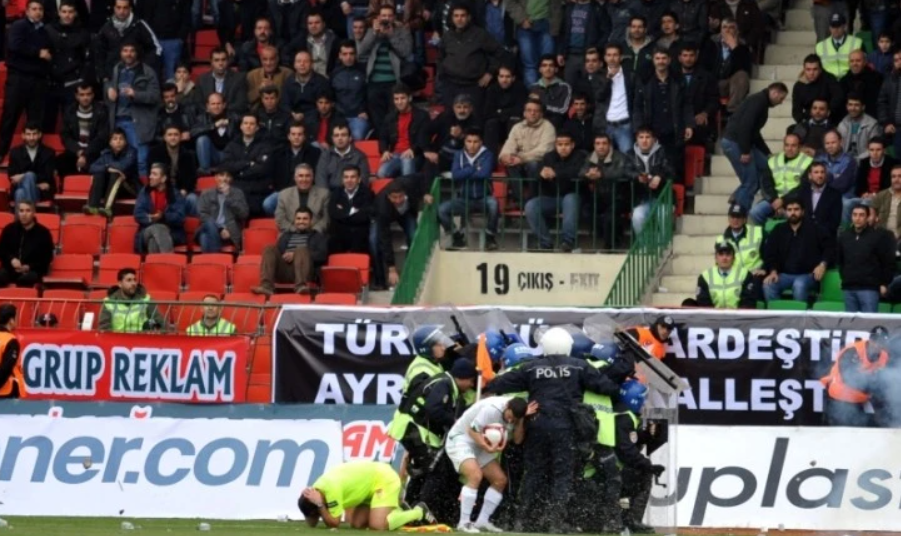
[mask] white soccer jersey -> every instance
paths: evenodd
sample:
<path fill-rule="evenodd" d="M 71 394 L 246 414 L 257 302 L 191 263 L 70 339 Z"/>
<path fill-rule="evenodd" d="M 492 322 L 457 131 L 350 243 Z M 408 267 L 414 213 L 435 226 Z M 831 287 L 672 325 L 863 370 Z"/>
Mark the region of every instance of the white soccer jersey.
<path fill-rule="evenodd" d="M 481 400 L 466 410 L 462 416 L 458 419 L 448 433 L 448 440 L 461 435 L 471 442 L 472 440 L 466 432 L 471 429 L 480 432 L 487 426 L 491 424 L 499 424 L 505 426 L 508 436 L 512 434 L 514 426 L 503 419 L 503 412 L 512 396 L 492 396 Z"/>

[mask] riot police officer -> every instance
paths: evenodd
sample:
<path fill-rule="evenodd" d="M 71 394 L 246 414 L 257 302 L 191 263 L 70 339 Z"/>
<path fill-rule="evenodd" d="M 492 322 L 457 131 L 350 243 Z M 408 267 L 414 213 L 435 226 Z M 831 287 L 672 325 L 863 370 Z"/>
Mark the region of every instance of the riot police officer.
<path fill-rule="evenodd" d="M 574 339 L 564 328 L 554 327 L 547 331 L 540 341 L 545 357 L 527 362 L 522 367 L 497 377 L 488 387 L 488 392 L 500 394 L 528 391 L 530 401 L 538 402 L 539 412 L 527 425 L 524 447 L 526 468 L 521 489 L 520 515 L 514 529 L 518 532 L 527 529 L 540 532 L 565 530 L 565 508 L 571 496 L 576 460 L 576 435 L 577 408 L 584 408 L 581 403 L 583 392 L 589 390 L 610 396 L 618 395 L 619 390 L 617 385 L 583 360 L 570 357 Z"/>

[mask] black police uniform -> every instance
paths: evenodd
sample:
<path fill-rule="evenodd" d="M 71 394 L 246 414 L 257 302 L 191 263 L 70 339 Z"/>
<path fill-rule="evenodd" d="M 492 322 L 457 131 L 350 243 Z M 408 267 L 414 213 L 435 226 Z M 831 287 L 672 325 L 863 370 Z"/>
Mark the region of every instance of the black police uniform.
<path fill-rule="evenodd" d="M 618 395 L 619 386 L 582 360 L 566 356 L 548 356 L 527 363 L 519 369 L 497 377 L 485 390 L 491 393 L 502 394 L 514 392 L 529 391 L 529 401 L 537 401 L 540 407 L 539 413 L 528 421 L 524 446 L 525 453 L 524 464 L 526 469 L 522 484 L 519 511 L 523 513 L 518 520 L 516 530 L 555 531 L 564 529 L 565 507 L 570 500 L 575 472 L 576 458 L 572 410 L 582 404 L 583 392 L 587 390 L 610 396 Z"/>
<path fill-rule="evenodd" d="M 615 453 L 622 466 L 621 480 L 622 484 L 621 497 L 629 497 L 629 508 L 623 513 L 624 523 L 633 533 L 653 533 L 652 528 L 641 523 L 649 501 L 654 476 L 662 474 L 663 466 L 652 464 L 651 460 L 641 452 L 642 447 L 652 441 L 652 437 L 647 430 L 641 429 L 639 420 L 637 425 L 629 413 L 629 408 L 621 404 L 614 404 L 616 435 Z"/>

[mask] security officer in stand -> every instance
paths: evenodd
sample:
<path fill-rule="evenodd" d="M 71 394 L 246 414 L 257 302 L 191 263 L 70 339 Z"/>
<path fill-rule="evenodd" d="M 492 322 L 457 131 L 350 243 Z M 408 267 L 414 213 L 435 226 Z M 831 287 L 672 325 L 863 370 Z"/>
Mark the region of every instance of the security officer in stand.
<path fill-rule="evenodd" d="M 514 532 L 528 532 L 566 531 L 567 526 L 567 507 L 571 497 L 576 466 L 577 438 L 584 435 L 585 429 L 581 426 L 583 410 L 592 411 L 582 404 L 583 392 L 588 390 L 614 397 L 619 393 L 618 385 L 587 364 L 585 360 L 571 357 L 573 338 L 564 328 L 555 327 L 548 330 L 540 340 L 545 357 L 529 361 L 520 368 L 496 377 L 486 389 L 491 394 L 501 394 L 528 391 L 530 400 L 539 404 L 539 413 L 527 423 L 524 456 L 525 473 L 521 488 L 519 510 Z"/>
<path fill-rule="evenodd" d="M 762 279 L 766 275 L 763 269 L 762 247 L 764 235 L 762 227 L 748 224 L 748 214 L 745 208 L 738 204 L 731 204 L 728 213 L 728 226 L 724 231 L 721 237 L 717 237 L 716 243 L 725 241 L 731 244 L 734 248 L 736 264 L 749 272 L 754 276 Z"/>
<path fill-rule="evenodd" d="M 13 332 L 17 325 L 16 317 L 17 313 L 16 306 L 9 304 L 5 304 L 0 307 L 0 399 L 26 398 L 27 394 L 24 376 L 20 356 L 20 344 Z"/>
<path fill-rule="evenodd" d="M 732 243 L 723 241 L 715 244 L 715 265 L 698 276 L 695 306 L 710 307 L 721 309 L 756 308 L 757 290 L 753 276 L 744 268 L 735 262 L 735 250 Z"/>
<path fill-rule="evenodd" d="M 876 385 L 880 371 L 885 369 L 889 361 L 889 353 L 886 348 L 888 340 L 888 330 L 881 325 L 871 329 L 869 340 L 856 342 L 840 350 L 829 374 L 820 379 L 827 389 L 827 397 L 824 414 L 825 422 L 832 426 L 845 426 L 866 427 L 875 425 L 874 417 L 866 411 L 871 398 L 871 389 Z"/>

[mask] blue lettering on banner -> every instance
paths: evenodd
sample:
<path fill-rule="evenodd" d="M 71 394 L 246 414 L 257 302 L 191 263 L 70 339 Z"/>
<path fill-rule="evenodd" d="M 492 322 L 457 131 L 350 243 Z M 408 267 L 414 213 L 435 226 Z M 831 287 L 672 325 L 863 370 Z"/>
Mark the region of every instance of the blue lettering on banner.
<path fill-rule="evenodd" d="M 28 344 L 23 353 L 23 367 L 28 393 L 46 395 L 80 395 L 91 396 L 97 394 L 97 384 L 105 371 L 105 362 L 103 350 L 96 346 L 41 344 Z"/>
<path fill-rule="evenodd" d="M 21 471 L 31 470 L 30 482 L 45 483 L 52 472 L 52 479 L 63 484 L 81 484 L 95 480 L 99 474 L 103 484 L 118 483 L 135 484 L 142 480 L 157 487 L 173 486 L 191 477 L 199 484 L 211 487 L 225 486 L 241 480 L 246 487 L 262 487 L 267 465 L 272 464 L 272 453 L 279 464 L 275 486 L 283 489 L 291 486 L 298 460 L 306 454 L 311 454 L 309 482 L 313 482 L 324 473 L 331 449 L 326 442 L 316 439 L 300 443 L 288 439 L 247 442 L 234 437 L 212 438 L 201 446 L 184 437 L 167 438 L 152 444 L 145 444 L 145 437 L 114 437 L 108 446 L 100 438 L 86 435 L 74 437 L 58 445 L 48 436 L 39 435 L 30 437 L 10 436 L 2 447 L 0 462 L 0 482 L 12 481 L 16 467 Z M 228 459 L 230 463 L 222 464 L 222 459 Z M 212 464 L 214 455 L 219 464 Z M 24 459 L 19 463 L 20 454 Z"/>
<path fill-rule="evenodd" d="M 185 363 L 183 353 L 178 349 L 113 347 L 113 375 L 110 395 L 114 397 L 132 397 L 136 395 L 148 398 L 171 400 L 188 400 L 229 402 L 234 400 L 234 384 L 236 357 L 233 351 L 226 351 L 221 356 L 214 350 L 192 350 Z"/>

